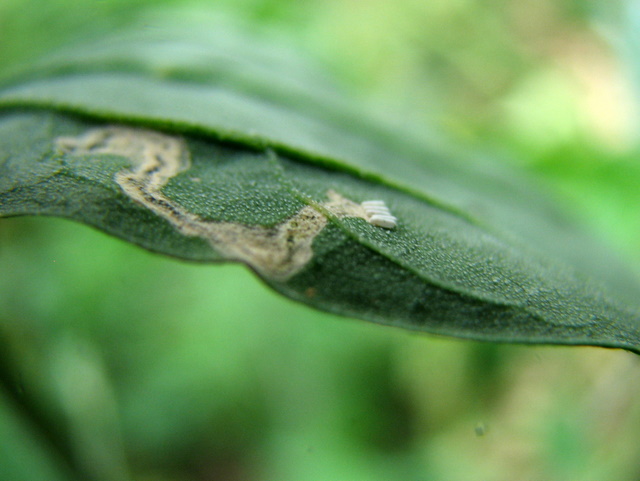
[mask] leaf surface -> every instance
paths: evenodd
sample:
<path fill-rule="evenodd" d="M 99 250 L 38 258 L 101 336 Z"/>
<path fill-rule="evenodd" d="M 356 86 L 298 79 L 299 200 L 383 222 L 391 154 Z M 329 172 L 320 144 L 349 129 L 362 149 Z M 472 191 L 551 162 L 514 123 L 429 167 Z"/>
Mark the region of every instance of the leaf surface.
<path fill-rule="evenodd" d="M 0 95 L 0 215 L 54 215 L 78 220 L 156 252 L 194 261 L 237 261 L 246 263 L 276 290 L 292 298 L 331 312 L 431 333 L 491 341 L 598 345 L 640 350 L 639 288 L 633 277 L 610 254 L 559 213 L 557 207 L 520 175 L 481 159 L 471 159 L 408 132 L 390 128 L 350 101 L 322 74 L 290 52 L 221 28 L 212 33 L 169 31 L 132 34 L 54 56 L 4 83 Z M 361 202 L 381 199 L 398 220 L 395 229 L 376 226 Z"/>

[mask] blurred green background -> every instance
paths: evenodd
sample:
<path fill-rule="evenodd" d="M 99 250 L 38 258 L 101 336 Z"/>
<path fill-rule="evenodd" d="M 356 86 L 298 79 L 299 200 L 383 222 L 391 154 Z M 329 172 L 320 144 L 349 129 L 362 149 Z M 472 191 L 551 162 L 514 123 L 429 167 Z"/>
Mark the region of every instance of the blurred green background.
<path fill-rule="evenodd" d="M 190 265 L 153 255 L 87 228 L 58 219 L 1 219 L 0 224 L 0 372 L 0 480 L 271 481 L 332 480 L 518 481 L 639 480 L 640 474 L 640 358 L 626 352 L 591 348 L 527 347 L 484 344 L 435 338 L 315 312 L 273 294 L 242 267 Z M 151 22 L 157 16 L 232 17 L 318 58 L 358 98 L 376 106 L 383 116 L 504 162 L 516 163 L 549 186 L 570 211 L 610 244 L 640 273 L 640 169 L 638 137 L 640 6 L 637 1 L 539 0 L 200 0 L 0 0 L 0 69 L 10 72 L 51 49 L 142 21 Z"/>

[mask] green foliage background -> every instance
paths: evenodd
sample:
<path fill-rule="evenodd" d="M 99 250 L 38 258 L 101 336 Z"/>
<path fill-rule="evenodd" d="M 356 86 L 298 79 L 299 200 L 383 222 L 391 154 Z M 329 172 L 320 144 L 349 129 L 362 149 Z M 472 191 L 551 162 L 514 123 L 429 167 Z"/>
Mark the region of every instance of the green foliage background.
<path fill-rule="evenodd" d="M 640 362 L 630 353 L 591 348 L 513 347 L 438 339 L 317 313 L 273 295 L 241 266 L 194 266 L 151 255 L 85 227 L 54 219 L 3 219 L 0 223 L 0 332 L 4 388 L 0 389 L 0 477 L 15 480 L 93 479 L 98 480 L 435 480 L 637 480 L 640 476 Z M 403 124 L 438 130 L 465 147 L 518 163 L 554 187 L 560 200 L 638 267 L 640 263 L 640 163 L 638 159 L 638 86 L 634 84 L 633 19 L 640 16 L 636 2 L 521 0 L 425 0 L 313 1 L 255 0 L 204 2 L 134 0 L 90 1 L 4 0 L 0 5 L 0 69 L 12 70 L 56 46 L 82 40 L 157 15 L 230 16 L 298 45 L 323 61 L 353 92 Z"/>

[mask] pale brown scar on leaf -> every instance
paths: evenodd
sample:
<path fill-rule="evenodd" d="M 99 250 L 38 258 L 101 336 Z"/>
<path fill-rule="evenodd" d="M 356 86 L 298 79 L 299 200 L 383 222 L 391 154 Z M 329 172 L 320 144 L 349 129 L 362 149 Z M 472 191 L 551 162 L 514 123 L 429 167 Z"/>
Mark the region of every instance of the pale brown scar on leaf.
<path fill-rule="evenodd" d="M 307 205 L 293 216 L 272 227 L 245 225 L 237 223 L 207 221 L 190 212 L 164 195 L 161 190 L 172 178 L 190 167 L 190 158 L 187 146 L 181 138 L 145 129 L 114 126 L 92 129 L 77 137 L 61 137 L 56 140 L 56 146 L 59 151 L 73 155 L 106 154 L 116 155 L 129 158 L 133 168 L 117 172 L 115 180 L 122 190 L 132 199 L 173 224 L 182 234 L 206 239 L 215 251 L 228 260 L 244 262 L 264 276 L 277 281 L 284 281 L 300 271 L 313 257 L 312 242 L 328 223 L 326 213 L 338 217 L 357 217 L 367 220 L 367 214 L 361 205 L 344 197 L 332 190 L 327 191 L 328 201 L 315 206 Z"/>

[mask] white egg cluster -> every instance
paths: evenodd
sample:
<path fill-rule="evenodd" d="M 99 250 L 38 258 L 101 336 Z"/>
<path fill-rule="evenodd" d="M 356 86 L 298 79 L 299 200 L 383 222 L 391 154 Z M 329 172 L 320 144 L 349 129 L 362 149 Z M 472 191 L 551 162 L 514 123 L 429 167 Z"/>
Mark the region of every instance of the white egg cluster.
<path fill-rule="evenodd" d="M 397 218 L 392 215 L 389 210 L 384 201 L 380 200 L 369 200 L 361 203 L 361 205 L 364 209 L 369 223 L 375 226 L 393 230 L 397 225 Z"/>

